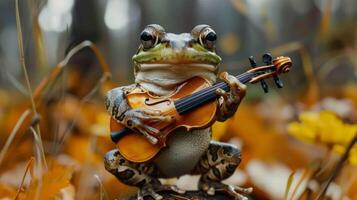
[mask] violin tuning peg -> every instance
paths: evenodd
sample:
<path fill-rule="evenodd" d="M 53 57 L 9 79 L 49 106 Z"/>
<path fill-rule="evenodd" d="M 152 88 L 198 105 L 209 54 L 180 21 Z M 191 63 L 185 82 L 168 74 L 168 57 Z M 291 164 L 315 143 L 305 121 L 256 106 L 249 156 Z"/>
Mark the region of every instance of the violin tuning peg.
<path fill-rule="evenodd" d="M 268 65 L 272 64 L 272 55 L 269 53 L 265 53 L 262 57 L 264 63 Z"/>
<path fill-rule="evenodd" d="M 261 81 L 261 85 L 262 87 L 264 92 L 267 93 L 269 92 L 269 89 L 267 83 L 266 84 L 265 80 L 261 80 L 260 83 Z"/>
<path fill-rule="evenodd" d="M 261 80 L 260 82 L 264 92 L 267 93 L 268 93 L 268 86 L 266 82 L 264 81 L 266 80 Z M 257 64 L 253 56 L 250 56 L 249 59 L 250 63 L 252 68 L 254 68 L 258 65 Z"/>
<path fill-rule="evenodd" d="M 276 85 L 278 88 L 282 88 L 283 87 L 283 83 L 280 78 L 279 80 L 279 77 L 275 76 L 274 76 L 274 81 Z"/>
<path fill-rule="evenodd" d="M 249 59 L 250 63 L 252 68 L 255 68 L 257 65 L 255 60 L 253 56 L 250 56 Z"/>
<path fill-rule="evenodd" d="M 272 61 L 273 59 L 271 54 L 269 53 L 265 53 L 262 57 L 263 62 L 267 65 L 269 65 L 273 64 Z M 278 88 L 282 88 L 283 87 L 283 83 L 279 78 L 279 77 L 275 75 L 274 77 L 273 75 L 274 81 L 275 83 Z M 265 92 L 265 90 L 262 82 L 262 86 Z"/>

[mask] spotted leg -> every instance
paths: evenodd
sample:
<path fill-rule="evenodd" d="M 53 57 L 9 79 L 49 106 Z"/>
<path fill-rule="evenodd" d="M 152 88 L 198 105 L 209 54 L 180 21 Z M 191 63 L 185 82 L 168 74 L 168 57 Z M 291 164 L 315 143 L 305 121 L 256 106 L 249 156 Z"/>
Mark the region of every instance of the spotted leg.
<path fill-rule="evenodd" d="M 214 195 L 216 191 L 221 191 L 226 193 L 230 195 L 236 199 L 242 200 L 249 199 L 243 195 L 248 194 L 252 192 L 252 188 L 243 188 L 233 185 L 227 185 L 220 182 L 225 179 L 226 179 L 232 175 L 239 164 L 241 160 L 240 155 L 240 151 L 234 146 L 229 144 L 212 141 L 209 146 L 208 151 L 202 157 L 195 169 L 195 174 L 202 174 L 199 183 L 198 187 L 205 192 L 210 195 Z"/>
<path fill-rule="evenodd" d="M 138 195 L 138 200 L 143 200 L 145 196 L 149 196 L 156 200 L 164 198 L 156 192 L 160 191 L 164 191 L 170 190 L 178 193 L 182 193 L 186 192 L 181 190 L 175 186 L 167 185 L 162 185 L 158 179 L 158 171 L 155 165 L 151 163 L 134 163 L 126 160 L 120 153 L 117 149 L 108 152 L 105 157 L 104 161 L 106 170 L 113 174 L 115 176 L 123 183 L 128 185 L 137 187 L 139 188 Z"/>

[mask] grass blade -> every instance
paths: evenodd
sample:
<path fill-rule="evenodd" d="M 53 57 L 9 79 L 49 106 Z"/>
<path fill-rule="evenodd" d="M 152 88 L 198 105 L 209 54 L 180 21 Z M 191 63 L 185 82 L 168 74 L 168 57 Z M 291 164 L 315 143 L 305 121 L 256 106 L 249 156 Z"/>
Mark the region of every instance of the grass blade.
<path fill-rule="evenodd" d="M 292 183 L 294 179 L 295 172 L 292 172 L 289 176 L 287 182 L 284 195 L 284 200 L 287 200 L 288 199 L 288 195 L 291 188 Z"/>

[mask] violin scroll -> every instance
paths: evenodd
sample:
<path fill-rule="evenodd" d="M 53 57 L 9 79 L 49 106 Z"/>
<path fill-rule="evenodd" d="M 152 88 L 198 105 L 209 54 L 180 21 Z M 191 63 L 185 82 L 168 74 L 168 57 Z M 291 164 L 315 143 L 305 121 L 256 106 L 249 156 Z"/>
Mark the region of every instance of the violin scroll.
<path fill-rule="evenodd" d="M 280 56 L 276 58 L 275 57 L 274 61 L 269 53 L 263 55 L 263 61 L 266 65 L 265 66 L 255 67 L 252 64 L 255 64 L 255 61 L 250 58 L 251 64 L 252 65 L 253 69 L 252 69 L 247 72 L 253 73 L 255 74 L 254 78 L 253 78 L 248 82 L 252 83 L 255 83 L 271 77 L 273 77 L 276 84 L 278 88 L 282 88 L 283 86 L 282 82 L 278 77 L 278 75 L 283 73 L 287 73 L 291 70 L 292 63 L 291 59 L 288 57 Z M 264 91 L 267 91 L 267 85 L 262 82 L 262 84 Z"/>
<path fill-rule="evenodd" d="M 275 66 L 277 74 L 286 73 L 288 73 L 290 71 L 292 64 L 292 62 L 290 58 L 288 57 L 280 56 L 273 60 L 273 65 Z"/>

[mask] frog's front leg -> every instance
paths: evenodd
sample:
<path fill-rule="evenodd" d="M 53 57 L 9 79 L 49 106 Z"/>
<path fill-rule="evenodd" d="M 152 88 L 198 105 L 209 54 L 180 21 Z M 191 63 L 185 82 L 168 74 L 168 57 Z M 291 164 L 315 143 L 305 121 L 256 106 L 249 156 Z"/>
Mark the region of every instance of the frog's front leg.
<path fill-rule="evenodd" d="M 231 75 L 230 76 L 227 72 L 223 72 L 220 74 L 220 78 L 229 85 L 230 90 L 227 92 L 222 89 L 217 89 L 217 94 L 221 97 L 218 99 L 217 120 L 220 121 L 224 121 L 234 115 L 241 101 L 244 97 L 246 92 L 246 86 L 240 82 L 237 78 Z"/>
<path fill-rule="evenodd" d="M 156 167 L 153 163 L 134 163 L 127 160 L 123 157 L 117 149 L 115 149 L 108 152 L 105 156 L 104 162 L 106 170 L 113 174 L 115 176 L 123 183 L 128 185 L 137 187 L 139 188 L 138 195 L 138 200 L 143 200 L 145 196 L 149 196 L 156 200 L 164 198 L 156 192 L 160 191 L 164 191 L 171 190 L 178 193 L 184 193 L 185 191 L 179 189 L 175 186 L 169 185 L 162 185 L 158 179 L 159 175 L 158 169 Z"/>
<path fill-rule="evenodd" d="M 131 85 L 127 86 L 120 87 L 110 90 L 107 94 L 105 100 L 105 104 L 108 111 L 111 116 L 118 122 L 131 129 L 141 133 L 153 144 L 157 144 L 158 140 L 154 135 L 157 135 L 160 131 L 148 125 L 151 122 L 155 122 L 162 121 L 169 122 L 173 119 L 169 116 L 163 116 L 160 111 L 156 110 L 151 110 L 147 109 L 139 108 L 132 109 L 127 101 L 126 96 L 128 94 L 137 87 L 140 87 L 137 85 Z"/>
<path fill-rule="evenodd" d="M 216 191 L 221 191 L 227 193 L 237 199 L 244 200 L 242 199 L 249 199 L 243 195 L 248 194 L 252 192 L 252 188 L 242 188 L 237 186 L 231 185 L 227 185 L 220 182 L 225 179 L 226 179 L 232 175 L 239 164 L 241 160 L 241 157 L 239 149 L 232 145 L 225 143 L 211 141 L 211 142 L 207 151 L 202 157 L 194 171 L 195 174 L 201 174 L 198 188 L 210 195 L 214 195 Z"/>

